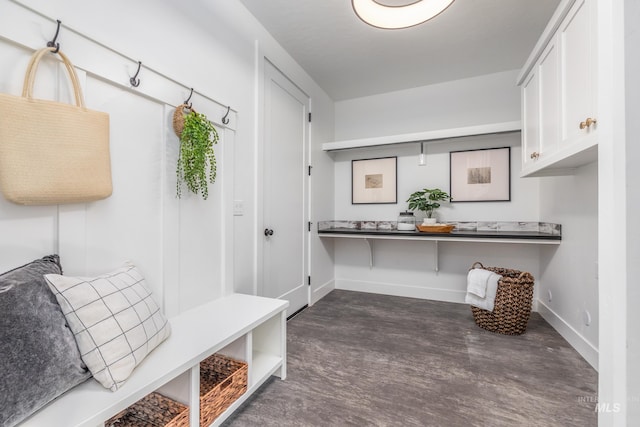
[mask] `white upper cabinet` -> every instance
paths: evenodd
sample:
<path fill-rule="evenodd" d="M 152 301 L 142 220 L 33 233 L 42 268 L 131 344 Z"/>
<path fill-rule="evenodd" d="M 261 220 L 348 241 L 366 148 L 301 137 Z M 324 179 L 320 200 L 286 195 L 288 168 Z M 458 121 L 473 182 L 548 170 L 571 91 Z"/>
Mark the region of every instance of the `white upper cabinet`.
<path fill-rule="evenodd" d="M 558 34 L 561 56 L 561 66 L 562 96 L 561 100 L 562 126 L 562 148 L 585 139 L 594 140 L 597 123 L 593 123 L 587 119 L 597 120 L 596 107 L 596 81 L 595 76 L 596 70 L 595 53 L 594 30 L 592 14 L 594 0 L 578 0 L 573 6 L 563 23 Z"/>
<path fill-rule="evenodd" d="M 522 86 L 522 106 L 523 126 L 522 141 L 523 145 L 522 156 L 523 170 L 533 170 L 541 162 L 545 162 L 547 158 L 557 151 L 560 131 L 559 122 L 559 105 L 560 101 L 559 86 L 558 50 L 553 39 L 546 47 L 534 69 L 528 76 Z"/>
<path fill-rule="evenodd" d="M 596 76 L 597 58 L 596 53 L 594 0 L 566 0 L 561 3 L 523 69 L 518 80 L 522 91 L 523 143 L 522 176 L 538 176 L 566 174 L 575 168 L 597 159 L 597 133 Z"/>
<path fill-rule="evenodd" d="M 534 163 L 539 159 L 540 151 L 540 131 L 539 127 L 540 119 L 540 96 L 539 73 L 531 73 L 522 86 L 522 117 L 523 121 L 522 140 L 522 159 L 523 169 L 534 167 Z"/>
<path fill-rule="evenodd" d="M 539 123 L 540 149 L 541 153 L 554 153 L 558 148 L 560 136 L 560 80 L 559 57 L 557 45 L 553 39 L 542 54 L 538 68 L 540 91 L 540 119 Z"/>

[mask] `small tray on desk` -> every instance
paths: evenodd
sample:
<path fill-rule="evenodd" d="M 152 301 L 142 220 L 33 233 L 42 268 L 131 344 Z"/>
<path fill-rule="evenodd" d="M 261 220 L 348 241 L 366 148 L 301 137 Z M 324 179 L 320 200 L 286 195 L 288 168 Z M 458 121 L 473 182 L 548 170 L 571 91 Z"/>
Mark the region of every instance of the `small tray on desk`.
<path fill-rule="evenodd" d="M 450 233 L 455 227 L 454 225 L 450 224 L 436 224 L 434 225 L 418 225 L 416 226 L 420 232 L 439 233 Z"/>

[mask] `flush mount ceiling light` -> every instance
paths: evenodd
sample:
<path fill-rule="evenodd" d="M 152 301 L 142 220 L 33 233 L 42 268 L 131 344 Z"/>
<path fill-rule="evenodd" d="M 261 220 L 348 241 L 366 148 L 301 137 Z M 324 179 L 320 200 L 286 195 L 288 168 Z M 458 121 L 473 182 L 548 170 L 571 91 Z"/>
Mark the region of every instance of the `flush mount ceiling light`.
<path fill-rule="evenodd" d="M 398 6 L 385 5 L 375 0 L 352 0 L 352 5 L 355 12 L 361 20 L 372 26 L 387 29 L 399 29 L 414 26 L 422 23 L 436 16 L 446 9 L 455 0 L 418 0 L 406 5 Z"/>

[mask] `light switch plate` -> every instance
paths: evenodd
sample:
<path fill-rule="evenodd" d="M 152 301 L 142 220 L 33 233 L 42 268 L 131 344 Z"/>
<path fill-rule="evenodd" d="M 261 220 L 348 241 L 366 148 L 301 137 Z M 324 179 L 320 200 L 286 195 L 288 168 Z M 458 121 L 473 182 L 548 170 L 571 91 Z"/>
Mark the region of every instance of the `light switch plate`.
<path fill-rule="evenodd" d="M 234 200 L 233 207 L 233 212 L 234 216 L 243 216 L 244 214 L 244 201 L 242 200 Z"/>

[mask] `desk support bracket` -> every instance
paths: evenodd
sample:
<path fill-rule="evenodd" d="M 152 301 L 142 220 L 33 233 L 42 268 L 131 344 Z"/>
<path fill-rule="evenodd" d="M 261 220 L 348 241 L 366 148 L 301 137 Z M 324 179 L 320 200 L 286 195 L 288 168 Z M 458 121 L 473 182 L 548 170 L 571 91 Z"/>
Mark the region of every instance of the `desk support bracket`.
<path fill-rule="evenodd" d="M 439 246 L 438 248 L 439 241 L 437 240 L 434 241 L 435 246 L 434 251 L 434 270 L 437 274 L 439 270 Z"/>
<path fill-rule="evenodd" d="M 370 239 L 365 238 L 364 241 L 367 246 L 369 250 L 369 268 L 372 269 L 374 264 L 373 249 L 373 242 L 370 241 Z"/>

